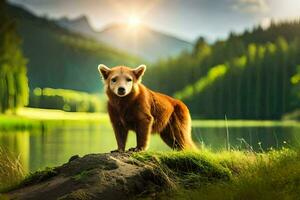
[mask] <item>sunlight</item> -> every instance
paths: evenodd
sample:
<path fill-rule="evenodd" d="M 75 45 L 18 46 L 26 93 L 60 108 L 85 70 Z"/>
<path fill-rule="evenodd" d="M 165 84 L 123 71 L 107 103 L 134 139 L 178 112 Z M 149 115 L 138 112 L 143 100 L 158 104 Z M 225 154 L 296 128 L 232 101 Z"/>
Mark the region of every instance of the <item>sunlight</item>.
<path fill-rule="evenodd" d="M 133 15 L 129 17 L 128 22 L 129 26 L 133 27 L 137 27 L 141 22 L 140 18 L 134 15 Z"/>
<path fill-rule="evenodd" d="M 265 30 L 269 28 L 271 24 L 271 19 L 269 18 L 265 18 L 261 20 L 263 21 L 260 22 L 261 27 Z"/>

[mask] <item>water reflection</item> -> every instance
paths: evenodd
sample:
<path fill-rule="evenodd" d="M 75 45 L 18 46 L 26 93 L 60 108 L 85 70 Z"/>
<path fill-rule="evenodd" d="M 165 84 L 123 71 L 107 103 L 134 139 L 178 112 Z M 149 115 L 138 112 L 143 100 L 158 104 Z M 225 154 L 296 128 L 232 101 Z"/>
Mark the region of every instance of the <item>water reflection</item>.
<path fill-rule="evenodd" d="M 193 128 L 193 140 L 197 141 L 214 150 L 220 150 L 226 148 L 226 143 L 229 142 L 230 146 L 235 149 L 251 149 L 255 151 L 265 151 L 271 148 L 276 149 L 283 147 L 298 147 L 300 143 L 300 127 L 285 127 L 275 126 L 273 127 L 232 127 L 228 129 L 228 135 L 229 141 L 227 139 L 227 131 L 225 127 L 210 127 L 200 128 L 202 127 Z"/>
<path fill-rule="evenodd" d="M 49 166 L 55 166 L 67 162 L 71 156 L 77 154 L 82 156 L 89 153 L 101 153 L 108 152 L 117 148 L 116 143 L 112 129 L 109 125 L 103 125 L 99 126 L 81 125 L 80 126 L 64 127 L 30 131 L 18 131 L 0 132 L 0 146 L 6 148 L 17 156 L 21 155 L 21 162 L 26 171 L 34 171 Z M 160 139 L 157 135 L 152 138 L 150 150 L 170 150 Z M 130 132 L 128 140 L 127 147 L 135 147 L 135 134 Z"/>
<path fill-rule="evenodd" d="M 10 152 L 17 156 L 20 156 L 20 162 L 22 165 L 25 171 L 29 171 L 30 147 L 30 143 L 29 138 L 30 134 L 29 131 L 16 131 L 12 132 L 0 133 L 0 147 L 4 147 L 6 149 Z"/>
<path fill-rule="evenodd" d="M 6 148 L 16 155 L 20 155 L 22 165 L 26 171 L 34 171 L 49 166 L 55 166 L 67 162 L 70 157 L 75 154 L 84 155 L 90 153 L 101 153 L 109 151 L 116 148 L 116 144 L 113 132 L 111 126 L 107 124 L 103 124 L 98 126 L 94 125 L 81 125 L 69 127 L 68 126 L 55 128 L 46 128 L 42 130 L 28 131 L 20 131 L 0 132 L 0 146 Z M 229 137 L 229 142 L 232 148 L 241 149 L 247 149 L 252 148 L 257 151 L 266 150 L 271 147 L 275 148 L 279 148 L 283 146 L 299 146 L 300 142 L 300 127 L 283 127 L 277 126 L 275 127 L 232 127 L 228 129 Z M 225 149 L 227 140 L 225 127 L 198 127 L 193 129 L 193 138 L 198 144 L 202 143 L 214 150 Z M 152 136 L 150 150 L 158 150 L 163 151 L 170 150 L 161 140 L 159 135 Z M 127 148 L 135 146 L 135 135 L 130 132 L 128 141 Z"/>

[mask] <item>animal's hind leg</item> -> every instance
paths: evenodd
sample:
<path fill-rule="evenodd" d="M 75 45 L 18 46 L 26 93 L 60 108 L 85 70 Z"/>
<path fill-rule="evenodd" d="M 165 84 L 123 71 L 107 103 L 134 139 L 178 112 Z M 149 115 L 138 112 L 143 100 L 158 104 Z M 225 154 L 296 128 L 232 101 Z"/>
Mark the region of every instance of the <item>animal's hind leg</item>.
<path fill-rule="evenodd" d="M 160 134 L 160 136 L 165 143 L 171 148 L 175 150 L 183 150 L 184 148 L 184 142 L 181 137 L 178 137 L 178 134 L 177 134 L 173 132 L 177 130 L 172 130 L 172 127 L 168 125 L 167 126 Z"/>
<path fill-rule="evenodd" d="M 179 150 L 196 149 L 196 148 L 192 140 L 191 135 L 190 119 L 189 115 L 185 116 L 176 109 L 177 113 L 173 113 L 171 117 L 169 122 L 165 128 L 160 134 L 161 138 L 173 149 Z"/>
<path fill-rule="evenodd" d="M 188 108 L 182 103 L 178 101 L 178 104 L 174 106 L 174 110 L 172 114 L 169 119 L 168 123 L 164 129 L 160 133 L 161 138 L 173 149 L 181 150 L 196 149 L 191 137 L 191 120 Z"/>

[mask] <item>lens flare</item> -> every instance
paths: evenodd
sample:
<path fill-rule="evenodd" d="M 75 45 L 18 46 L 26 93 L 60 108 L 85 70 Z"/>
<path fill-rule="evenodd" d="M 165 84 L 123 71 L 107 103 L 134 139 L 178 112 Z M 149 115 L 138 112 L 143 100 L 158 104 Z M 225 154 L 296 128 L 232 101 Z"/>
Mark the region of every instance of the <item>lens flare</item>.
<path fill-rule="evenodd" d="M 130 18 L 128 20 L 128 24 L 133 27 L 134 27 L 138 26 L 141 22 L 140 18 L 136 16 L 132 15 L 134 16 L 130 16 Z"/>

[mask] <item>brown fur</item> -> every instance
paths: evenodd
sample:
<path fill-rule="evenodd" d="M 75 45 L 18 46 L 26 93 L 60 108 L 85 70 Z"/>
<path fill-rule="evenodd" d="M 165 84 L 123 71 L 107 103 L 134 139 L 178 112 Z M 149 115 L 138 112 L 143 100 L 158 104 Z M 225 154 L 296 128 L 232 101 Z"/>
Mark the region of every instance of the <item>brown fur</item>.
<path fill-rule="evenodd" d="M 135 151 L 146 150 L 150 140 L 151 133 L 159 133 L 164 142 L 173 149 L 181 150 L 195 148 L 194 144 L 191 138 L 191 120 L 188 108 L 184 103 L 168 96 L 151 90 L 146 87 L 138 81 L 143 74 L 136 74 L 135 71 L 127 67 L 121 66 L 112 68 L 109 74 L 105 78 L 104 82 L 109 83 L 110 79 L 117 70 L 122 70 L 122 73 L 128 73 L 134 77 L 132 91 L 127 96 L 119 97 L 108 88 L 106 89 L 106 93 L 109 99 L 108 104 L 108 111 L 118 145 L 118 151 L 124 151 L 129 130 L 132 130 L 136 132 L 137 144 L 136 148 L 130 149 Z"/>

